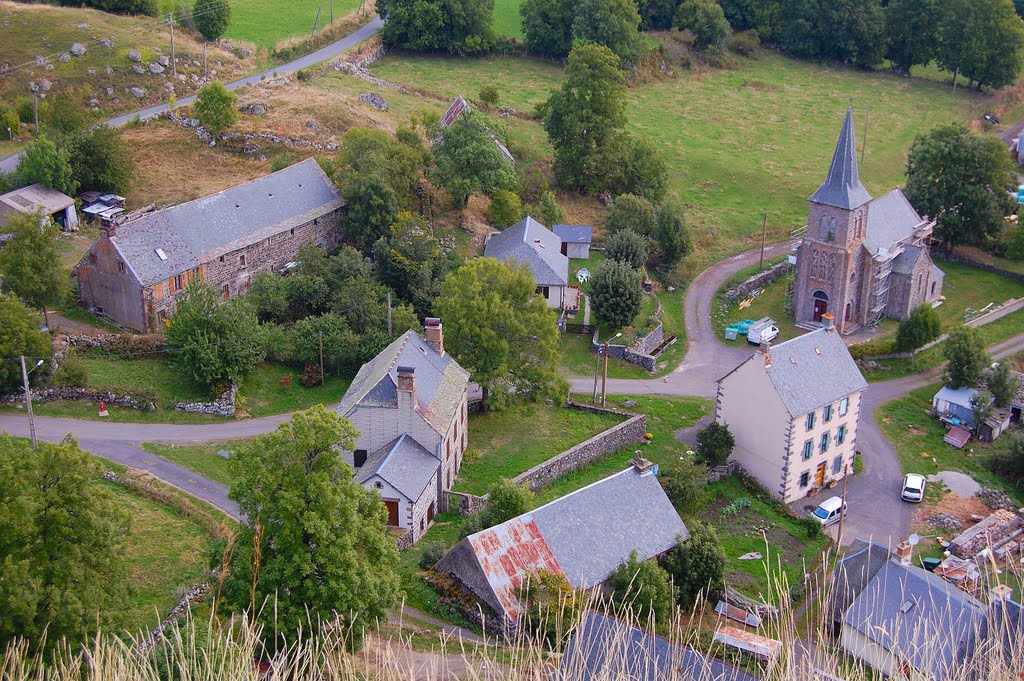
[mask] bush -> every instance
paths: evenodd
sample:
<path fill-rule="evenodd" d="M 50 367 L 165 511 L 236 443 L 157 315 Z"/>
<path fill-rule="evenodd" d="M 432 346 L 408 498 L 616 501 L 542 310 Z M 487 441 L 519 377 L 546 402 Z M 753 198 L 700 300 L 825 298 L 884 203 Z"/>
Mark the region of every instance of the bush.
<path fill-rule="evenodd" d="M 735 445 L 735 439 L 727 425 L 713 421 L 697 433 L 696 451 L 698 459 L 712 466 L 724 465 L 731 454 Z"/>
<path fill-rule="evenodd" d="M 624 263 L 638 270 L 646 265 L 648 254 L 648 244 L 646 239 L 632 230 L 626 229 L 612 234 L 606 242 L 605 251 L 607 258 Z"/>
<path fill-rule="evenodd" d="M 55 385 L 66 387 L 86 387 L 88 384 L 88 372 L 85 364 L 78 355 L 69 351 L 64 360 L 59 366 L 53 376 L 53 381 Z"/>
<path fill-rule="evenodd" d="M 642 197 L 631 194 L 622 194 L 616 198 L 606 217 L 605 226 L 608 231 L 613 234 L 619 231 L 631 230 L 644 236 L 652 236 L 656 230 L 657 220 L 655 210 L 651 202 Z"/>
<path fill-rule="evenodd" d="M 586 593 L 573 590 L 565 576 L 561 574 L 542 569 L 526 580 L 520 592 L 520 599 L 524 605 L 523 613 L 526 625 L 533 634 L 544 639 L 552 649 L 556 649 L 566 634 L 578 620 L 583 605 L 586 601 Z"/>
<path fill-rule="evenodd" d="M 691 30 L 696 36 L 696 44 L 700 49 L 710 52 L 720 53 L 728 40 L 731 32 L 731 28 L 720 5 L 714 0 L 684 0 L 677 10 L 673 18 L 673 26 L 681 30 Z"/>
<path fill-rule="evenodd" d="M 653 560 L 640 562 L 634 550 L 628 559 L 621 564 L 608 578 L 607 583 L 612 591 L 612 600 L 620 606 L 631 609 L 640 622 L 646 621 L 653 615 L 657 621 L 666 621 L 675 600 L 675 592 L 668 573 Z"/>
<path fill-rule="evenodd" d="M 498 228 L 503 229 L 517 222 L 522 214 L 522 207 L 520 198 L 516 193 L 505 190 L 496 190 L 491 197 L 491 202 L 487 213 L 489 222 Z"/>
<path fill-rule="evenodd" d="M 492 107 L 497 106 L 499 99 L 499 94 L 497 88 L 492 85 L 486 85 L 479 92 L 479 97 L 480 101 L 487 105 Z"/>
<path fill-rule="evenodd" d="M 509 480 L 500 480 L 489 491 L 487 501 L 481 513 L 481 519 L 485 527 L 491 527 L 526 513 L 530 508 L 534 496 L 527 486 L 517 484 Z"/>
<path fill-rule="evenodd" d="M 305 69 L 299 69 L 296 73 L 297 79 L 302 82 L 308 82 L 312 80 L 312 75 L 309 70 Z"/>
<path fill-rule="evenodd" d="M 687 524 L 690 534 L 688 539 L 680 542 L 664 556 L 662 565 L 671 576 L 677 592 L 677 597 L 680 604 L 688 607 L 694 604 L 699 594 L 724 590 L 724 577 L 726 562 L 724 550 L 714 529 L 710 526 L 698 521 Z"/>
<path fill-rule="evenodd" d="M 662 471 L 659 478 L 663 489 L 680 513 L 687 513 L 695 511 L 702 503 L 707 484 L 707 468 L 703 465 L 696 462 L 693 457 L 686 456 L 677 464 L 666 466 Z"/>
<path fill-rule="evenodd" d="M 760 47 L 760 40 L 756 30 L 748 30 L 734 33 L 729 43 L 729 49 L 739 55 L 749 57 L 754 55 Z"/>
<path fill-rule="evenodd" d="M 420 568 L 424 570 L 430 570 L 446 555 L 448 548 L 443 542 L 437 541 L 431 541 L 424 544 L 422 548 L 422 552 L 418 562 Z"/>
<path fill-rule="evenodd" d="M 590 295 L 594 313 L 598 319 L 613 329 L 620 329 L 629 325 L 634 321 L 641 310 L 643 294 L 641 273 L 627 264 L 607 259 L 596 270 L 590 284 Z"/>
<path fill-rule="evenodd" d="M 897 352 L 905 352 L 917 349 L 938 337 L 941 333 L 942 327 L 941 320 L 937 312 L 931 305 L 926 303 L 914 309 L 909 317 L 900 323 L 896 335 L 895 348 Z"/>
<path fill-rule="evenodd" d="M 1017 261 L 1024 260 L 1024 226 L 1018 226 L 1014 234 L 1006 245 L 1005 254 L 1007 258 Z"/>
<path fill-rule="evenodd" d="M 866 342 L 852 345 L 848 348 L 853 359 L 858 360 L 873 356 L 892 354 L 895 350 L 895 345 L 893 340 L 889 338 L 881 338 Z"/>

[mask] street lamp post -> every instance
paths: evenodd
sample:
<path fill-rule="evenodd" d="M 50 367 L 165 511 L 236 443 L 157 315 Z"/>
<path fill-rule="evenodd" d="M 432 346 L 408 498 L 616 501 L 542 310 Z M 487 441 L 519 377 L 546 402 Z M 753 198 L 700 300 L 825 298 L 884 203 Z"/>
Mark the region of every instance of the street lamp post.
<path fill-rule="evenodd" d="M 619 332 L 612 337 L 606 340 L 603 345 L 604 363 L 604 368 L 602 382 L 602 392 L 601 405 L 602 407 L 606 406 L 606 393 L 608 368 L 609 346 L 610 341 L 616 339 L 623 334 Z"/>
<path fill-rule="evenodd" d="M 37 450 L 38 446 L 37 438 L 34 425 L 34 420 L 32 408 L 31 393 L 28 378 L 29 373 L 42 365 L 44 360 L 38 360 L 31 370 L 26 370 L 25 357 L 20 355 L 20 364 L 22 375 L 26 406 L 29 422 L 31 445 L 33 450 Z"/>

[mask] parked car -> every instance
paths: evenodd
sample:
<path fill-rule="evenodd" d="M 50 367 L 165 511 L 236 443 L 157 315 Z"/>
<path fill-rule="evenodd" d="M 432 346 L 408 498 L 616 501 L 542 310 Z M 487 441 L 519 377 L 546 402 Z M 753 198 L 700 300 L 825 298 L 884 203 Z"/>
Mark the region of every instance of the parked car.
<path fill-rule="evenodd" d="M 811 512 L 811 517 L 818 521 L 824 527 L 828 526 L 839 521 L 842 515 L 846 514 L 848 510 L 848 505 L 844 504 L 842 500 L 838 495 L 825 500 L 816 508 Z"/>
<path fill-rule="evenodd" d="M 905 501 L 914 502 L 923 502 L 925 493 L 926 480 L 921 474 L 908 474 L 904 477 L 901 494 L 901 498 Z"/>

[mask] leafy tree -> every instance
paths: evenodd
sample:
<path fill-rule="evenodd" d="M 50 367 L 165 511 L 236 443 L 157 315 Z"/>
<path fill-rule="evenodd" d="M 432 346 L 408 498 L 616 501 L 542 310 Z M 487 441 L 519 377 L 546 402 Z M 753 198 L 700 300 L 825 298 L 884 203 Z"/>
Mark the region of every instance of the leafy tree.
<path fill-rule="evenodd" d="M 234 93 L 226 89 L 221 82 L 212 82 L 202 87 L 196 96 L 194 107 L 195 114 L 201 125 L 215 135 L 219 134 L 235 123 L 238 119 L 238 113 L 236 106 L 237 98 Z"/>
<path fill-rule="evenodd" d="M 678 601 L 683 607 L 690 608 L 695 605 L 699 595 L 723 590 L 726 561 L 725 553 L 714 528 L 700 521 L 691 521 L 686 524 L 690 534 L 688 539 L 682 541 L 665 555 L 662 565 L 671 576 L 677 592 Z"/>
<path fill-rule="evenodd" d="M 993 407 L 993 395 L 983 387 L 976 392 L 971 399 L 971 406 L 976 424 L 982 424 L 992 415 Z"/>
<path fill-rule="evenodd" d="M 46 103 L 45 111 L 42 117 L 43 128 L 48 137 L 61 146 L 60 142 L 76 136 L 85 130 L 89 122 L 89 115 L 86 111 L 74 98 L 70 92 L 62 92 L 50 98 Z"/>
<path fill-rule="evenodd" d="M 737 31 L 756 31 L 757 36 L 764 42 L 772 42 L 776 41 L 781 30 L 781 9 L 779 0 L 720 0 L 719 4 L 722 8 L 725 16 L 732 28 Z"/>
<path fill-rule="evenodd" d="M 572 27 L 574 40 L 604 45 L 617 55 L 623 64 L 631 64 L 637 61 L 642 52 L 642 40 L 638 31 L 640 19 L 636 4 L 633 0 L 582 0 L 575 5 L 575 17 Z"/>
<path fill-rule="evenodd" d="M 662 154 L 648 137 L 622 134 L 600 152 L 599 159 L 599 167 L 609 168 L 606 184 L 609 189 L 616 193 L 632 193 L 654 201 L 660 200 L 665 194 L 667 183 L 667 167 Z"/>
<path fill-rule="evenodd" d="M 720 424 L 716 421 L 712 421 L 697 433 L 696 452 L 697 458 L 711 466 L 725 465 L 735 446 L 735 440 L 733 435 L 726 424 Z"/>
<path fill-rule="evenodd" d="M 1015 199 L 1008 193 L 1016 190 L 1016 172 L 1003 143 L 995 137 L 975 135 L 962 125 L 953 124 L 939 127 L 915 139 L 908 154 L 906 196 L 918 211 L 937 220 L 935 236 L 949 248 L 958 244 L 981 244 L 1000 231 L 1004 217 L 1015 209 Z"/>
<path fill-rule="evenodd" d="M 555 650 L 571 628 L 578 622 L 587 601 L 586 593 L 581 590 L 574 590 L 566 577 L 562 574 L 542 569 L 527 579 L 518 596 L 523 604 L 522 621 L 533 634 L 540 637 Z"/>
<path fill-rule="evenodd" d="M 696 37 L 696 44 L 700 49 L 712 52 L 719 52 L 723 51 L 731 33 L 731 28 L 720 5 L 714 0 L 684 0 L 675 13 L 673 20 L 673 26 L 681 30 L 690 30 Z"/>
<path fill-rule="evenodd" d="M 808 58 L 833 60 L 861 66 L 875 66 L 881 62 L 886 52 L 885 33 L 886 29 L 884 12 L 878 0 L 781 0 L 781 20 L 785 27 L 780 36 L 785 47 L 796 56 Z"/>
<path fill-rule="evenodd" d="M 988 463 L 989 467 L 998 474 L 1006 478 L 1019 489 L 1024 483 L 1024 433 L 1012 432 L 1006 436 L 1006 450 L 992 456 Z"/>
<path fill-rule="evenodd" d="M 638 270 L 646 265 L 648 254 L 648 243 L 646 238 L 641 236 L 635 232 L 627 229 L 615 232 L 607 239 L 605 246 L 605 254 L 609 259 L 623 263 Z"/>
<path fill-rule="evenodd" d="M 909 74 L 914 65 L 926 66 L 934 57 L 938 23 L 936 19 L 940 11 L 938 0 L 889 0 L 885 10 L 886 20 L 886 32 L 888 47 L 886 57 L 900 70 Z"/>
<path fill-rule="evenodd" d="M 598 319 L 613 329 L 621 329 L 631 324 L 640 311 L 643 297 L 642 282 L 643 277 L 641 273 L 627 264 L 611 260 L 607 260 L 599 265 L 590 282 L 590 297 L 593 311 Z"/>
<path fill-rule="evenodd" d="M 654 208 L 650 201 L 642 197 L 630 194 L 622 194 L 615 199 L 605 219 L 605 228 L 613 234 L 617 232 L 629 230 L 645 236 L 650 236 L 655 234 L 657 230 L 657 216 Z"/>
<path fill-rule="evenodd" d="M 374 175 L 385 179 L 398 195 L 402 206 L 407 209 L 412 207 L 419 184 L 426 153 L 416 134 L 403 136 L 404 141 L 394 139 L 386 131 L 356 127 L 346 131 L 340 138 L 336 166 L 340 179 L 362 175 Z"/>
<path fill-rule="evenodd" d="M 510 265 L 491 258 L 476 258 L 465 263 L 448 276 L 434 305 L 435 312 L 444 320 L 450 341 L 447 348 L 482 388 L 485 406 L 499 408 L 516 399 L 544 400 L 549 398 L 558 401 L 564 399 L 566 386 L 559 369 L 561 351 L 557 326 L 543 299 L 536 294 L 533 276 L 527 269 Z"/>
<path fill-rule="evenodd" d="M 79 188 L 103 192 L 124 194 L 129 191 L 135 170 L 135 163 L 123 139 L 120 129 L 101 125 L 80 134 L 70 140 L 68 147 L 73 180 Z"/>
<path fill-rule="evenodd" d="M 527 485 L 520 485 L 506 479 L 502 479 L 492 486 L 488 493 L 488 498 L 482 511 L 482 520 L 484 527 L 491 527 L 505 522 L 526 513 L 530 510 L 534 495 Z"/>
<path fill-rule="evenodd" d="M 49 650 L 65 637 L 72 647 L 85 642 L 103 627 L 114 624 L 112 616 L 126 603 L 127 570 L 124 543 L 130 520 L 113 504 L 109 494 L 95 483 L 102 470 L 70 435 L 60 445 L 40 441 L 38 451 L 32 451 L 28 442 L 0 434 L 0 473 L 4 482 L 0 489 L 0 612 L 0 645 L 8 645 L 15 636 L 25 638 L 33 649 L 45 642 Z"/>
<path fill-rule="evenodd" d="M 338 618 L 351 632 L 353 646 L 360 643 L 363 627 L 373 627 L 399 599 L 400 586 L 396 571 L 398 556 L 396 546 L 386 529 L 387 514 L 378 494 L 364 489 L 352 480 L 352 469 L 341 459 L 339 450 L 353 450 L 358 431 L 345 419 L 320 404 L 293 414 L 289 422 L 237 448 L 229 460 L 235 482 L 230 492 L 246 519 L 237 537 L 224 590 L 225 599 L 236 607 L 258 613 L 267 631 L 280 638 L 271 645 L 293 640 L 310 619 L 325 623 Z"/>
<path fill-rule="evenodd" d="M 1017 227 L 1007 244 L 1006 251 L 1006 257 L 1010 259 L 1019 261 L 1024 259 L 1024 225 Z"/>
<path fill-rule="evenodd" d="M 663 488 L 679 512 L 684 513 L 692 513 L 697 511 L 705 498 L 708 470 L 706 466 L 697 462 L 693 456 L 685 456 L 678 462 L 665 467 L 661 473 L 659 479 Z"/>
<path fill-rule="evenodd" d="M 383 45 L 417 51 L 454 53 L 462 55 L 485 52 L 494 45 L 495 35 L 492 27 L 493 21 L 494 0 L 378 0 L 377 11 L 386 22 L 381 33 Z"/>
<path fill-rule="evenodd" d="M 541 195 L 538 210 L 538 217 L 541 223 L 549 227 L 549 228 L 556 224 L 561 224 L 564 219 L 564 211 L 557 202 L 554 192 L 548 191 L 544 191 Z"/>
<path fill-rule="evenodd" d="M 37 322 L 30 309 L 13 296 L 0 293 L 0 358 L 15 358 L 23 355 L 29 358 L 49 358 L 53 352 L 49 336 L 39 331 Z M 22 384 L 19 363 L 8 360 L 0 362 L 0 390 L 5 394 L 18 388 Z M 29 378 L 31 379 L 38 377 L 38 372 Z"/>
<path fill-rule="evenodd" d="M 195 26 L 206 42 L 215 42 L 223 36 L 230 22 L 231 14 L 231 7 L 228 0 L 195 0 L 192 13 L 192 20 Z"/>
<path fill-rule="evenodd" d="M 300 365 L 311 364 L 318 365 L 322 343 L 325 372 L 338 375 L 358 367 L 364 358 L 360 352 L 359 339 L 350 329 L 345 317 L 332 313 L 304 318 L 297 321 L 291 329 L 291 347 L 294 361 Z"/>
<path fill-rule="evenodd" d="M 985 383 L 988 390 L 994 398 L 997 407 L 1006 407 L 1013 399 L 1022 386 L 1020 381 L 1014 376 L 1008 362 L 1002 361 L 989 371 L 986 377 Z"/>
<path fill-rule="evenodd" d="M 497 106 L 500 96 L 496 87 L 492 85 L 485 85 L 479 92 L 479 100 L 485 104 L 492 107 Z"/>
<path fill-rule="evenodd" d="M 215 289 L 204 283 L 193 281 L 178 301 L 175 313 L 169 320 L 166 341 L 168 348 L 173 352 L 180 371 L 198 384 L 214 390 L 223 389 L 229 383 L 238 383 L 264 359 L 265 352 L 256 316 L 242 297 L 223 302 Z"/>
<path fill-rule="evenodd" d="M 378 239 L 387 235 L 399 211 L 399 200 L 393 188 L 381 176 L 371 175 L 355 175 L 348 180 L 342 192 L 346 202 L 346 213 L 342 221 L 342 226 L 348 238 L 352 240 L 358 249 L 364 251 L 370 248 Z"/>
<path fill-rule="evenodd" d="M 1024 59 L 1024 25 L 1015 11 L 1011 0 L 949 0 L 939 16 L 935 59 L 939 65 L 948 71 L 965 76 L 979 87 L 1001 88 L 1013 84 L 1019 77 Z"/>
<path fill-rule="evenodd" d="M 944 379 L 948 386 L 955 389 L 980 385 L 984 377 L 984 372 L 990 361 L 982 340 L 977 331 L 971 327 L 961 326 L 952 332 L 943 344 L 943 351 L 944 357 L 947 362 Z"/>
<path fill-rule="evenodd" d="M 68 195 L 74 195 L 77 187 L 73 177 L 69 153 L 66 149 L 60 148 L 44 134 L 40 134 L 36 141 L 27 146 L 15 172 L 21 186 L 37 183 Z"/>
<path fill-rule="evenodd" d="M 596 192 L 604 187 L 606 176 L 615 169 L 602 162 L 602 148 L 622 132 L 626 124 L 625 105 L 625 81 L 619 66 L 620 60 L 616 54 L 602 45 L 588 44 L 575 47 L 570 54 L 565 71 L 565 81 L 561 89 L 553 93 L 542 108 L 544 126 L 554 150 L 554 171 L 558 183 L 564 187 Z"/>
<path fill-rule="evenodd" d="M 896 352 L 905 352 L 919 348 L 938 337 L 941 333 L 941 319 L 935 309 L 929 304 L 923 304 L 912 311 L 910 316 L 899 324 L 896 336 L 895 346 Z"/>
<path fill-rule="evenodd" d="M 653 615 L 654 621 L 661 622 L 667 621 L 675 600 L 675 590 L 672 585 L 668 573 L 653 560 L 641 562 L 637 559 L 637 554 L 634 550 L 628 559 L 618 566 L 606 581 L 612 592 L 612 599 L 621 607 L 631 609 L 633 615 L 641 621 L 648 621 Z"/>
<path fill-rule="evenodd" d="M 499 190 L 508 190 L 516 187 L 517 181 L 515 170 L 497 147 L 493 136 L 481 116 L 467 111 L 443 132 L 444 142 L 433 145 L 433 154 L 436 166 L 430 176 L 448 191 L 456 205 L 465 207 L 471 194 L 479 192 L 491 194 Z"/>
<path fill-rule="evenodd" d="M 668 202 L 659 206 L 656 213 L 656 225 L 654 237 L 660 251 L 661 261 L 661 267 L 668 270 L 676 266 L 681 259 L 690 253 L 692 249 L 692 244 L 689 233 L 684 222 L 682 208 L 674 203 Z"/>
<path fill-rule="evenodd" d="M 491 201 L 488 211 L 488 218 L 491 224 L 503 229 L 517 222 L 523 214 L 522 204 L 519 195 L 513 192 L 505 190 L 496 190 L 491 197 Z"/>
<path fill-rule="evenodd" d="M 0 289 L 11 292 L 28 305 L 42 309 L 45 323 L 49 325 L 47 307 L 59 303 L 67 289 L 68 279 L 62 264 L 58 228 L 39 212 L 10 214 L 4 229 L 12 235 L 12 239 L 0 251 Z"/>
<path fill-rule="evenodd" d="M 450 259 L 442 250 L 438 241 L 430 233 L 429 226 L 419 217 L 410 213 L 400 213 L 387 238 L 380 239 L 373 247 L 377 265 L 376 269 L 379 279 L 397 293 L 399 297 L 411 304 L 418 314 L 425 316 L 441 289 L 441 284 L 449 268 Z"/>
<path fill-rule="evenodd" d="M 520 6 L 521 21 L 525 37 L 525 45 L 529 51 L 547 56 L 562 58 L 568 55 L 573 45 L 573 35 L 572 26 L 574 17 L 573 4 L 567 0 L 523 0 Z"/>
<path fill-rule="evenodd" d="M 676 0 L 638 0 L 637 4 L 639 13 L 641 18 L 641 28 L 644 30 L 665 30 L 670 28 L 672 24 L 673 15 L 677 5 Z"/>

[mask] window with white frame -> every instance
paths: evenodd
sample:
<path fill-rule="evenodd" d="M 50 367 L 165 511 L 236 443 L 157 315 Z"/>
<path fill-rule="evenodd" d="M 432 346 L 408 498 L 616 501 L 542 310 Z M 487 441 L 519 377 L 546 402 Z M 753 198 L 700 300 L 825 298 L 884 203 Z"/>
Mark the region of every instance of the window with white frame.
<path fill-rule="evenodd" d="M 849 405 L 849 398 L 844 396 L 839 402 L 839 411 L 838 409 L 839 416 L 844 416 L 847 414 Z"/>

